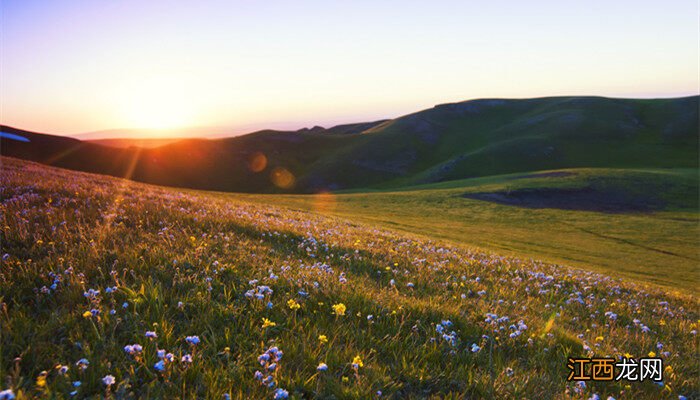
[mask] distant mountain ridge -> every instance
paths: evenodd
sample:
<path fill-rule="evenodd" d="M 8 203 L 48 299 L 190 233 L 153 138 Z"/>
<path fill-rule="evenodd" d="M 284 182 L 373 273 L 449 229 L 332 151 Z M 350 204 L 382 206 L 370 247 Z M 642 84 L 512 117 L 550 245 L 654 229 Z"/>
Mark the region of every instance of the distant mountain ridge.
<path fill-rule="evenodd" d="M 314 127 L 293 131 L 264 130 L 240 136 L 218 139 L 185 139 L 150 148 L 140 147 L 112 147 L 65 137 L 35 133 L 0 125 L 1 131 L 26 137 L 29 143 L 0 137 L 0 154 L 71 169 L 125 177 L 149 183 L 210 190 L 268 193 L 275 192 L 309 192 L 372 188 L 390 188 L 490 175 L 551 169 L 587 167 L 634 168 L 698 168 L 698 118 L 699 96 L 668 99 L 622 99 L 577 96 L 524 99 L 484 99 L 445 104 L 390 120 L 341 125 L 329 128 Z M 278 182 L 283 175 L 285 184 Z"/>

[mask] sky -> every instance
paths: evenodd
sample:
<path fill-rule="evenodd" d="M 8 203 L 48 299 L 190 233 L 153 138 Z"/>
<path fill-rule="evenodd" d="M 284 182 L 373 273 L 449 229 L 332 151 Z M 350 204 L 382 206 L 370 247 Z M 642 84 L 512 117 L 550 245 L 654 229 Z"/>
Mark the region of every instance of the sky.
<path fill-rule="evenodd" d="M 598 95 L 620 97 L 670 97 L 699 94 L 700 89 L 698 0 L 647 1 L 643 0 L 423 1 L 286 1 L 42 0 L 1 0 L 0 5 L 0 123 L 30 130 L 68 135 L 108 129 L 223 127 L 236 134 L 263 128 L 289 129 L 391 118 L 444 103 L 491 97 L 518 98 L 557 95 Z"/>

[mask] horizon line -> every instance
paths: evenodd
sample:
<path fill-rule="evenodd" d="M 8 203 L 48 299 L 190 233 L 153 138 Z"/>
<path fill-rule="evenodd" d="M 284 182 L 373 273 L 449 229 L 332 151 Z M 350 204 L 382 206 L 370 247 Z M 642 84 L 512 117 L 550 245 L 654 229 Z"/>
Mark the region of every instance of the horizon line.
<path fill-rule="evenodd" d="M 68 133 L 20 128 L 15 125 L 5 123 L 0 121 L 0 126 L 21 130 L 33 133 L 44 134 L 73 138 L 83 141 L 110 140 L 156 140 L 179 139 L 222 139 L 247 135 L 263 131 L 293 132 L 316 127 L 327 129 L 339 126 L 393 120 L 444 105 L 464 103 L 473 101 L 494 100 L 533 100 L 538 99 L 575 97 L 584 98 L 599 98 L 623 100 L 648 100 L 679 99 L 700 96 L 700 87 L 697 92 L 690 94 L 657 95 L 632 97 L 604 95 L 551 95 L 520 97 L 478 97 L 462 100 L 437 103 L 432 106 L 391 117 L 358 119 L 333 119 L 316 123 L 303 123 L 288 121 L 274 121 L 257 124 L 245 124 L 237 127 L 221 125 L 198 125 L 169 128 L 140 128 L 136 127 L 108 128 L 98 129 L 76 133 Z M 222 133 L 200 136 L 173 135 L 169 136 L 143 137 L 115 136 L 95 138 L 83 138 L 88 135 L 120 131 L 137 133 L 142 132 L 164 132 L 162 133 L 202 130 L 220 130 Z M 224 132 L 230 130 L 230 133 Z"/>

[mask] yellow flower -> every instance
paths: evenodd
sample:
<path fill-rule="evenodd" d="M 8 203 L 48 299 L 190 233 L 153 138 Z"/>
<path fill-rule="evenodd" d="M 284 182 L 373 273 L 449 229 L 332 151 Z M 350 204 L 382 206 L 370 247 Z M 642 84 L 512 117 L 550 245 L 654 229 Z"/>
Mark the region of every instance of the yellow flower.
<path fill-rule="evenodd" d="M 656 357 L 656 353 L 652 351 L 648 353 L 648 356 L 652 358 L 655 357 Z"/>
<path fill-rule="evenodd" d="M 318 339 L 321 344 L 324 344 L 328 342 L 328 339 L 326 335 L 320 335 L 319 334 Z"/>
<path fill-rule="evenodd" d="M 92 314 L 90 311 L 86 311 L 81 315 L 85 318 L 89 318 L 93 315 Z"/>
<path fill-rule="evenodd" d="M 341 316 L 345 315 L 346 310 L 346 306 L 342 303 L 339 303 L 332 306 L 334 312 L 337 316 Z"/>
<path fill-rule="evenodd" d="M 629 354 L 630 353 L 626 353 L 625 352 L 624 357 L 630 359 L 628 358 L 633 358 L 633 355 Z"/>
<path fill-rule="evenodd" d="M 360 356 L 358 355 L 354 357 L 352 364 L 357 366 L 358 367 L 363 367 L 364 365 L 362 360 Z"/>
<path fill-rule="evenodd" d="M 46 384 L 46 379 L 47 373 L 46 371 L 42 371 L 36 379 L 36 385 L 39 387 L 44 387 Z"/>
<path fill-rule="evenodd" d="M 292 310 L 297 310 L 301 308 L 301 305 L 293 299 L 289 299 L 287 303 L 288 307 Z"/>
<path fill-rule="evenodd" d="M 269 320 L 270 319 L 264 318 L 262 319 L 263 323 L 263 324 L 262 328 L 265 329 L 269 327 L 275 327 L 276 325 L 276 323 Z"/>
<path fill-rule="evenodd" d="M 594 339 L 597 341 L 599 341 L 599 342 L 604 340 L 604 337 L 602 336 L 598 336 Z"/>
<path fill-rule="evenodd" d="M 663 319 L 662 318 L 659 322 L 660 327 L 661 326 L 665 326 L 666 325 L 666 321 Z"/>

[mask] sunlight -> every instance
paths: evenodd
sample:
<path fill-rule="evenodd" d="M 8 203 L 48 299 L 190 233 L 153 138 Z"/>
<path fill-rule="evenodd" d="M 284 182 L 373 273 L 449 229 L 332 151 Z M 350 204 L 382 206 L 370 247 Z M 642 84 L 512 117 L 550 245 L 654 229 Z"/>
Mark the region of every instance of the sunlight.
<path fill-rule="evenodd" d="M 147 78 L 135 84 L 131 88 L 126 87 L 119 99 L 119 105 L 121 117 L 124 121 L 124 125 L 132 128 L 156 130 L 180 128 L 193 124 L 194 118 L 192 109 L 184 90 L 178 86 L 180 82 L 176 79 L 171 79 L 161 76 Z M 157 132 L 151 135 L 157 136 Z"/>

